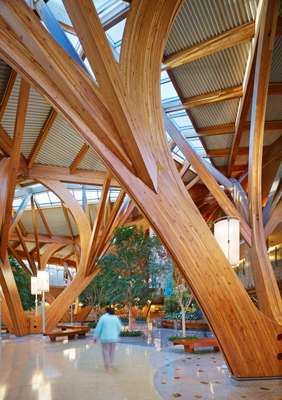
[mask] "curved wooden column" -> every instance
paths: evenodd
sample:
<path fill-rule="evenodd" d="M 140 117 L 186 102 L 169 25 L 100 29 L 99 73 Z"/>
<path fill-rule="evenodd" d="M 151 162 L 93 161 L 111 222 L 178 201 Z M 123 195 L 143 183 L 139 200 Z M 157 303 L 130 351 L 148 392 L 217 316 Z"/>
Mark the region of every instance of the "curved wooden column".
<path fill-rule="evenodd" d="M 252 248 L 250 252 L 252 268 L 257 292 L 259 307 L 267 316 L 282 324 L 282 302 L 280 293 L 276 279 L 267 251 L 263 222 L 262 205 L 262 175 L 264 134 L 265 118 L 272 54 L 275 39 L 278 14 L 278 2 L 274 0 L 265 1 L 257 49 L 254 88 L 252 103 L 250 137 L 249 170 L 249 182 L 248 187 L 249 201 L 250 221 L 252 228 Z"/>
<path fill-rule="evenodd" d="M 50 243 L 46 245 L 46 249 L 45 250 L 41 256 L 41 262 L 40 264 L 41 270 L 45 270 L 46 267 L 50 258 L 58 251 L 64 247 L 66 246 L 61 244 L 55 243 Z"/>
<path fill-rule="evenodd" d="M 53 329 L 65 313 L 72 302 L 90 282 L 88 277 L 85 277 L 88 246 L 90 241 L 91 231 L 89 223 L 85 214 L 82 208 L 62 182 L 45 179 L 41 179 L 40 182 L 54 192 L 64 203 L 66 207 L 68 207 L 73 216 L 76 223 L 80 239 L 80 243 L 81 251 L 79 264 L 77 270 L 77 275 L 68 288 L 65 289 L 51 304 L 46 313 L 46 330 L 48 331 Z M 92 275 L 90 279 L 94 279 Z"/>
<path fill-rule="evenodd" d="M 61 88 L 65 82 L 68 88 L 63 96 L 46 67 L 52 59 L 51 54 L 39 65 L 36 59 L 36 35 L 32 34 L 37 30 L 43 34 L 43 28 L 32 13 L 20 2 L 16 0 L 17 8 L 10 8 L 7 20 L 12 28 L 19 34 L 22 29 L 26 35 L 21 36 L 22 43 L 0 23 L 0 52 L 20 73 L 24 75 L 59 108 L 80 133 L 99 154 L 123 185 L 146 216 L 166 246 L 173 258 L 184 274 L 217 337 L 231 371 L 237 377 L 282 376 L 282 364 L 277 356 L 281 351 L 281 343 L 277 339 L 277 335 L 282 333 L 282 327 L 265 317 L 252 303 L 187 192 L 174 165 L 166 144 L 160 104 L 159 81 L 161 60 L 169 29 L 180 4 L 176 1 L 154 0 L 133 1 L 125 32 L 121 63 L 122 76 L 125 84 L 125 96 L 133 99 L 131 111 L 139 128 L 139 133 L 149 146 L 155 158 L 158 172 L 156 193 L 152 190 L 130 171 L 106 144 L 99 139 L 83 115 L 83 99 L 76 98 L 76 109 L 70 106 L 69 91 L 69 73 L 62 77 Z M 56 63 L 60 63 L 60 49 L 56 47 L 45 31 L 45 51 L 50 42 L 57 56 Z M 73 288 L 78 292 L 81 288 L 81 284 L 75 279 Z M 62 62 L 62 68 L 72 69 L 71 63 L 66 64 Z M 24 13 L 28 14 L 28 23 L 21 20 Z M 1 5 L 14 3 L 0 1 Z M 82 79 L 79 85 L 88 85 Z M 29 42 L 29 35 L 33 35 L 33 40 Z M 18 15 L 13 19 L 13 13 Z"/>
<path fill-rule="evenodd" d="M 14 278 L 14 277 L 8 258 L 8 254 L 6 249 L 6 254 L 5 263 L 0 259 L 0 283 L 7 308 L 5 307 L 7 317 L 6 320 L 10 328 L 12 323 L 13 327 L 13 331 L 15 334 L 20 336 L 28 333 L 27 328 L 27 321 L 22 306 L 21 301 Z M 9 178 L 10 160 L 9 158 L 0 160 L 0 183 L 1 187 L 0 192 L 0 204 L 1 208 L 0 221 L 0 227 L 5 219 L 5 214 L 6 190 L 9 184 L 8 180 Z"/>

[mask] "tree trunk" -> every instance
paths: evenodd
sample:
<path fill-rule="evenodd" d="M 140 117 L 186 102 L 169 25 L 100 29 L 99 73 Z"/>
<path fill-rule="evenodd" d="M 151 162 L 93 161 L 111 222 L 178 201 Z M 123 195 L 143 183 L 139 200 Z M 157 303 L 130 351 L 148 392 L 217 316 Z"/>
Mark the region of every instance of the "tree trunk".
<path fill-rule="evenodd" d="M 185 337 L 186 335 L 186 322 L 185 317 L 186 311 L 185 306 L 182 305 L 181 307 L 182 321 L 182 336 Z"/>
<path fill-rule="evenodd" d="M 133 330 L 133 321 L 132 308 L 132 304 L 130 303 L 128 303 L 128 330 L 131 331 Z"/>

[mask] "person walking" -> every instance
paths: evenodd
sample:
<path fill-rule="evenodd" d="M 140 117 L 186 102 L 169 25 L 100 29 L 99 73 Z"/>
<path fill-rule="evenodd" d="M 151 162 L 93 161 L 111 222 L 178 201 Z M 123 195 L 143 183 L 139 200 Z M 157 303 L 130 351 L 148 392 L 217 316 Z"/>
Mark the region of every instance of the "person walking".
<path fill-rule="evenodd" d="M 113 365 L 115 349 L 116 343 L 118 340 L 122 325 L 118 317 L 114 313 L 114 309 L 110 307 L 106 307 L 106 312 L 99 320 L 95 330 L 95 334 L 94 341 L 100 340 L 102 347 L 102 351 L 104 363 L 105 368 L 107 371 L 111 369 Z"/>

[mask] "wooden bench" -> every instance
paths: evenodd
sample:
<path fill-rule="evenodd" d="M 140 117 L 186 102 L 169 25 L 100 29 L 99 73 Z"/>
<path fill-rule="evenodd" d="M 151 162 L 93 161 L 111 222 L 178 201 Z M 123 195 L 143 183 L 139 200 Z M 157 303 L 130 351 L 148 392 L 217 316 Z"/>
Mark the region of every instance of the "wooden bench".
<path fill-rule="evenodd" d="M 173 340 L 173 345 L 183 345 L 184 347 L 184 351 L 190 353 L 194 352 L 195 348 L 201 348 L 212 347 L 214 351 L 218 352 L 219 350 L 219 346 L 216 338 L 207 338 L 187 339 L 182 339 L 181 338 Z"/>
<path fill-rule="evenodd" d="M 50 336 L 49 337 L 52 342 L 56 341 L 57 336 L 58 337 L 62 337 L 67 336 L 69 340 L 70 340 L 74 339 L 77 334 L 79 338 L 80 337 L 85 337 L 87 332 L 91 329 L 87 326 L 73 326 L 67 325 L 69 326 L 62 326 L 58 329 L 56 329 L 51 332 L 46 333 L 46 336 Z"/>

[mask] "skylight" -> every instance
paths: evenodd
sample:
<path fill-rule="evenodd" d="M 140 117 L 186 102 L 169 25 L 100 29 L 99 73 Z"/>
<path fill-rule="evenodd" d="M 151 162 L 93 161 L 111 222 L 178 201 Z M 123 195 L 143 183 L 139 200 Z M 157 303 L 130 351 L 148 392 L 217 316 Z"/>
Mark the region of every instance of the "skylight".
<path fill-rule="evenodd" d="M 20 189 L 16 190 L 16 195 L 13 201 L 13 207 L 14 211 L 18 211 L 25 196 L 28 192 L 33 194 L 35 200 L 39 207 L 43 208 L 60 207 L 61 205 L 61 200 L 52 192 L 48 190 L 42 185 L 38 185 L 37 189 L 32 186 L 30 186 L 26 192 Z M 83 201 L 84 194 L 88 204 L 98 204 L 101 196 L 102 191 L 102 187 L 95 186 L 70 185 L 66 185 L 76 200 L 82 205 Z M 116 188 L 112 187 L 109 192 L 110 201 L 113 202 L 116 200 L 120 192 L 120 188 Z M 31 209 L 31 204 L 30 199 L 25 208 L 27 209 Z"/>

